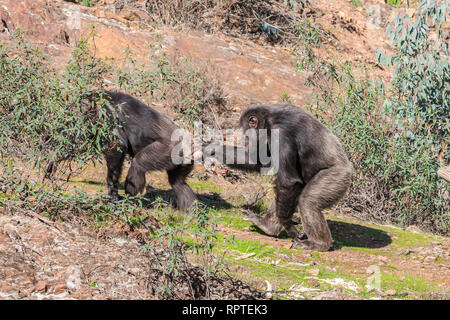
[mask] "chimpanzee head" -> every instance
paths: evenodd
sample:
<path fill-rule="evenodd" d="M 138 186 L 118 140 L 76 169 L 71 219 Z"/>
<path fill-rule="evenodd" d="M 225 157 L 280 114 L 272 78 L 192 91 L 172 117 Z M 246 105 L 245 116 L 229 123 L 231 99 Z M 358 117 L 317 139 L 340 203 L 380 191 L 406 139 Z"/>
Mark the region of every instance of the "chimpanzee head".
<path fill-rule="evenodd" d="M 267 119 L 270 112 L 268 109 L 263 106 L 257 106 L 248 108 L 244 111 L 240 118 L 239 124 L 241 128 L 245 131 L 249 129 L 271 129 L 267 127 L 268 123 Z"/>

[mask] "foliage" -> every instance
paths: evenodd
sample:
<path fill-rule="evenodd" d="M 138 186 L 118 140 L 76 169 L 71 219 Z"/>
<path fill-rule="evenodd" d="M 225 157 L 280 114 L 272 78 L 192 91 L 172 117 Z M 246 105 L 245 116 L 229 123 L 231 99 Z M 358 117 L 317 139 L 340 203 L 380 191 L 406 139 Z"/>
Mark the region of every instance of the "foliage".
<path fill-rule="evenodd" d="M 387 3 L 394 6 L 399 6 L 403 4 L 403 1 L 401 0 L 385 0 L 385 3 Z"/>
<path fill-rule="evenodd" d="M 160 43 L 150 46 L 150 56 L 148 60 L 152 61 L 153 68 L 148 68 L 145 64 L 137 62 L 131 55 L 127 47 L 124 55 L 125 67 L 117 69 L 116 81 L 121 89 L 134 96 L 148 96 L 148 103 L 162 103 L 177 114 L 177 119 L 191 126 L 196 121 L 201 120 L 207 124 L 211 124 L 211 114 L 218 112 L 224 112 L 225 102 L 223 91 L 220 83 L 213 70 L 196 67 L 186 57 L 169 57 L 163 52 Z"/>
<path fill-rule="evenodd" d="M 405 131 L 413 144 L 415 140 L 420 140 L 420 136 L 429 136 L 431 141 L 437 148 L 448 145 L 448 135 L 450 128 L 449 116 L 450 112 L 450 88 L 449 45 L 446 40 L 449 36 L 444 26 L 446 22 L 448 11 L 448 1 L 430 1 L 422 0 L 419 4 L 413 21 L 407 14 L 403 17 L 397 15 L 394 20 L 394 24 L 387 27 L 386 33 L 396 49 L 396 53 L 391 56 L 379 51 L 377 56 L 379 61 L 386 65 L 395 67 L 394 75 L 391 81 L 392 87 L 392 98 L 386 102 L 387 113 L 394 118 L 400 129 Z"/>
<path fill-rule="evenodd" d="M 450 233 L 450 215 L 449 186 L 436 175 L 438 168 L 449 163 L 449 87 L 448 46 L 443 25 L 446 20 L 447 5 L 442 1 L 420 1 L 414 22 L 408 16 L 395 18 L 394 24 L 386 29 L 397 51 L 392 57 L 378 51 L 377 56 L 380 62 L 395 68 L 391 83 L 387 88 L 379 81 L 369 81 L 368 77 L 354 78 L 351 66 L 345 64 L 339 67 L 322 60 L 312 52 L 306 60 L 298 55 L 299 69 L 314 71 L 306 83 L 316 88 L 319 94 L 314 106 L 310 105 L 311 111 L 330 127 L 342 142 L 354 166 L 354 177 L 352 186 L 345 200 L 346 205 L 352 207 L 352 213 L 364 218 L 404 225 L 415 224 L 426 230 L 446 234 Z"/>
<path fill-rule="evenodd" d="M 77 169 L 82 169 L 87 163 L 100 159 L 106 142 L 113 139 L 113 127 L 118 124 L 114 112 L 101 94 L 90 104 L 83 103 L 83 99 L 97 89 L 101 90 L 104 86 L 104 78 L 112 71 L 106 60 L 98 59 L 90 52 L 88 41 L 82 38 L 74 49 L 72 57 L 63 72 L 58 74 L 49 67 L 49 61 L 40 51 L 25 40 L 22 32 L 17 29 L 12 45 L 0 44 L 0 75 L 2 79 L 0 90 L 0 141 L 2 145 L 0 161 L 0 206 L 15 210 L 24 210 L 52 218 L 79 215 L 92 216 L 95 223 L 101 223 L 111 218 L 123 217 L 127 221 L 127 213 L 139 211 L 140 205 L 138 200 L 132 202 L 124 200 L 111 204 L 107 198 L 77 190 L 64 190 L 63 185 Z M 49 180 L 46 164 L 50 164 L 54 175 Z"/>
<path fill-rule="evenodd" d="M 34 48 L 24 40 L 22 32 L 18 30 L 12 48 L 2 43 L 0 47 L 0 75 L 2 79 L 0 91 L 0 138 L 2 158 L 17 157 L 30 164 L 39 171 L 43 165 L 52 161 L 64 162 L 69 166 L 74 162 L 79 166 L 100 158 L 103 144 L 112 139 L 112 127 L 117 122 L 110 107 L 100 96 L 92 105 L 83 104 L 82 101 L 94 88 L 103 89 L 103 75 L 109 72 L 109 67 L 104 61 L 89 54 L 88 44 L 86 40 L 81 40 L 74 50 L 74 53 L 63 74 L 59 75 L 50 69 L 47 59 L 40 52 L 38 48 Z M 68 167 L 60 166 L 61 170 Z"/>
<path fill-rule="evenodd" d="M 92 1 L 93 0 L 83 0 L 82 3 L 82 5 L 89 7 L 92 7 L 93 6 Z"/>
<path fill-rule="evenodd" d="M 223 259 L 218 259 L 212 254 L 215 243 L 217 239 L 216 229 L 217 225 L 217 213 L 212 209 L 199 202 L 195 202 L 192 209 L 187 217 L 178 218 L 174 218 L 164 209 L 167 204 L 157 199 L 159 209 L 157 213 L 159 219 L 164 221 L 164 225 L 152 234 L 152 240 L 144 245 L 144 249 L 149 255 L 150 268 L 155 272 L 152 273 L 157 275 L 157 279 L 152 280 L 153 290 L 161 299 L 176 298 L 176 285 L 180 281 L 189 283 L 190 296 L 195 297 L 196 293 L 194 288 L 200 285 L 192 283 L 199 279 L 195 279 L 188 273 L 191 269 L 191 265 L 188 261 L 188 256 L 189 252 L 194 253 L 200 261 L 202 270 L 200 279 L 207 287 L 208 277 L 212 274 L 219 272 L 224 267 L 223 263 Z M 208 297 L 208 291 L 205 296 Z"/>
<path fill-rule="evenodd" d="M 3 169 L 0 175 L 0 207 L 7 208 L 10 212 L 19 211 L 27 211 L 53 219 L 57 218 L 65 220 L 70 220 L 76 217 L 90 217 L 92 223 L 96 226 L 103 226 L 118 219 L 137 226 L 146 216 L 136 215 L 144 209 L 142 201 L 138 198 L 127 197 L 115 202 L 111 202 L 107 196 L 88 193 L 83 190 L 74 189 L 64 193 L 62 189 L 56 189 L 58 186 L 52 185 L 53 189 L 46 185 L 28 179 L 28 176 L 23 173 L 24 169 L 15 165 L 13 161 L 9 160 L 6 167 L 1 168 Z M 4 161 L 1 165 L 5 165 Z"/>
<path fill-rule="evenodd" d="M 352 69 L 348 66 L 344 66 L 339 69 L 341 91 L 328 99 L 319 99 L 313 112 L 322 119 L 339 138 L 354 166 L 353 184 L 345 199 L 345 205 L 351 207 L 353 213 L 360 217 L 384 223 L 388 222 L 403 225 L 418 224 L 424 229 L 444 234 L 450 231 L 450 203 L 444 197 L 449 188 L 444 181 L 438 179 L 436 173 L 438 166 L 435 154 L 427 136 L 422 137 L 413 144 L 409 143 L 409 137 L 397 129 L 395 123 L 387 119 L 381 112 L 386 89 L 380 82 L 363 79 L 356 80 L 352 75 Z M 329 109 L 333 110 L 333 118 L 327 116 Z"/>

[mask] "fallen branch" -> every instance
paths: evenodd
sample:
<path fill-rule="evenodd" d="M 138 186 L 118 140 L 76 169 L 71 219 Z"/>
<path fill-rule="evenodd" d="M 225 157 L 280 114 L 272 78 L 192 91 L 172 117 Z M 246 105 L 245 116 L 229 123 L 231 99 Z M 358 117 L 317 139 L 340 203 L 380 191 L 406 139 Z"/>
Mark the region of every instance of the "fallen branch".
<path fill-rule="evenodd" d="M 450 166 L 445 166 L 447 167 L 442 167 L 437 171 L 437 175 L 442 178 L 448 182 L 450 182 Z"/>

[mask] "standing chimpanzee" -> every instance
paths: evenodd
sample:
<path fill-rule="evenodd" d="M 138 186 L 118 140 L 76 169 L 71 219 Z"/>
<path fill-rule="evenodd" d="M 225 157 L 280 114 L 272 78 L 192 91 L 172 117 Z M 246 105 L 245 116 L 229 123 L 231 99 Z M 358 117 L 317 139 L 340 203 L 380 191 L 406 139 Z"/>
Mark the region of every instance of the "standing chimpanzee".
<path fill-rule="evenodd" d="M 249 219 L 268 235 L 278 236 L 283 227 L 293 239 L 292 247 L 323 251 L 328 251 L 332 245 L 331 232 L 323 215 L 322 210 L 331 206 L 343 197 L 351 182 L 352 167 L 335 135 L 308 112 L 296 106 L 281 104 L 275 105 L 260 105 L 251 107 L 244 111 L 240 118 L 240 127 L 245 131 L 249 129 L 256 129 L 256 139 L 258 135 L 258 129 L 267 129 L 266 147 L 272 152 L 271 157 L 279 156 L 278 170 L 275 174 L 275 187 L 276 195 L 275 204 L 264 217 L 250 214 Z M 246 161 L 244 165 L 229 163 L 237 160 L 225 159 L 225 163 L 229 166 L 248 170 L 257 171 L 261 168 L 261 164 L 252 165 L 247 162 L 250 155 L 246 154 Z M 298 204 L 304 233 L 303 235 L 296 230 L 292 218 Z M 278 129 L 279 145 L 277 156 L 271 149 L 271 129 Z M 261 140 L 258 140 L 257 148 L 261 149 Z"/>
<path fill-rule="evenodd" d="M 145 173 L 149 171 L 166 170 L 168 175 L 168 179 L 176 196 L 178 208 L 184 211 L 188 210 L 196 198 L 192 190 L 185 181 L 186 177 L 193 169 L 193 164 L 174 164 L 171 157 L 172 148 L 178 143 L 171 140 L 172 132 L 178 128 L 172 120 L 129 95 L 117 92 L 104 91 L 104 98 L 108 100 L 110 104 L 118 110 L 120 126 L 116 128 L 116 135 L 119 148 L 107 148 L 104 152 L 107 164 L 107 182 L 109 194 L 113 200 L 118 199 L 118 183 L 122 170 L 123 163 L 126 153 L 133 157 L 125 182 L 125 193 L 133 196 L 143 191 L 145 184 Z"/>

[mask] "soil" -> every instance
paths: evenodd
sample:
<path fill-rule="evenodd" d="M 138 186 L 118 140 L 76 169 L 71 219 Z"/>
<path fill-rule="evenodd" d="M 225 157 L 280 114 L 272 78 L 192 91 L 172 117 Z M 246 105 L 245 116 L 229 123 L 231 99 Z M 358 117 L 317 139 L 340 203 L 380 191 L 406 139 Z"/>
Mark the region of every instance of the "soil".
<path fill-rule="evenodd" d="M 151 267 L 148 255 L 142 248 L 142 244 L 135 238 L 140 239 L 138 232 L 130 232 L 130 227 L 125 224 L 117 224 L 112 228 L 99 231 L 75 222 L 53 222 L 42 217 L 15 212 L 14 216 L 6 214 L 4 210 L 0 210 L 0 299 L 156 299 L 161 298 L 159 291 L 162 274 Z M 181 274 L 177 279 L 170 299 L 266 299 L 265 293 L 256 290 L 239 280 L 228 276 L 210 275 L 205 278 L 204 270 L 199 267 L 193 266 L 180 270 Z"/>

